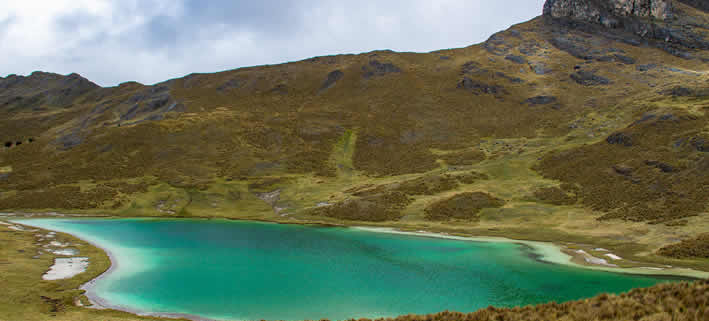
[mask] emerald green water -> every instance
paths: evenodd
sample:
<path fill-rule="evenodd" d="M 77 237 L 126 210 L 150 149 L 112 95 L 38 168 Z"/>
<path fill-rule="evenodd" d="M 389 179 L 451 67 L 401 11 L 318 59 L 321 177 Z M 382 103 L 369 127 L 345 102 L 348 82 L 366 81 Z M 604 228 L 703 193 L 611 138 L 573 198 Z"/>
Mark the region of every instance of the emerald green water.
<path fill-rule="evenodd" d="M 655 277 L 623 275 L 538 262 L 527 247 L 510 243 L 475 242 L 378 233 L 344 228 L 332 228 L 214 220 L 81 219 L 37 219 L 17 221 L 24 224 L 70 233 L 92 242 L 110 251 L 117 262 L 113 270 L 95 283 L 90 292 L 113 307 L 152 313 L 182 313 L 217 319 L 273 319 L 294 320 L 329 318 L 334 319 L 393 316 L 411 313 L 423 314 L 449 310 L 469 312 L 489 306 L 515 306 L 590 297 L 602 292 L 622 292 L 632 288 L 650 286 L 664 280 Z"/>

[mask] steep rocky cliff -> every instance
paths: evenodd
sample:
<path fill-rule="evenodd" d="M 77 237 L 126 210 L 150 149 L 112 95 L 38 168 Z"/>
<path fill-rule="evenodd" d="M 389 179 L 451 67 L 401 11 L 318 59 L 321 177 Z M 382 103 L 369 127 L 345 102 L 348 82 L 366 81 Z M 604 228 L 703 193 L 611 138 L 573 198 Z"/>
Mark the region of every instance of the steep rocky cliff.
<path fill-rule="evenodd" d="M 636 46 L 648 45 L 660 48 L 674 55 L 684 58 L 690 59 L 695 56 L 691 53 L 698 49 L 704 50 L 709 49 L 709 42 L 706 37 L 709 26 L 705 19 L 699 19 L 695 16 L 686 14 L 688 10 L 701 9 L 707 6 L 703 1 L 684 0 L 680 1 L 661 0 L 547 0 L 544 6 L 544 16 L 558 26 L 562 26 L 600 35 Z"/>
<path fill-rule="evenodd" d="M 672 15 L 672 3 L 668 0 L 549 0 L 545 3 L 544 10 L 544 14 L 552 17 L 559 18 L 566 17 L 592 23 L 599 23 L 609 27 L 616 26 L 619 22 L 617 17 L 644 17 L 662 20 L 669 19 Z"/>

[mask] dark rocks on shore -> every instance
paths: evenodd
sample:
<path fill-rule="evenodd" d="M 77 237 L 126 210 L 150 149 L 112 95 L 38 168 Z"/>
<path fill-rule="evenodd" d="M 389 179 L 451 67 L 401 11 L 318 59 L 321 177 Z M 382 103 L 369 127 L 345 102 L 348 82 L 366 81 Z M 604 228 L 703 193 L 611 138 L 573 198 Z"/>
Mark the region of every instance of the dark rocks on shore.
<path fill-rule="evenodd" d="M 616 145 L 622 145 L 628 147 L 633 146 L 633 142 L 632 137 L 624 133 L 622 133 L 618 132 L 613 134 L 606 138 L 606 142 L 609 144 Z"/>
<path fill-rule="evenodd" d="M 579 84 L 586 86 L 607 85 L 611 83 L 609 79 L 602 77 L 597 75 L 592 72 L 580 70 L 575 73 L 570 75 L 571 78 Z"/>

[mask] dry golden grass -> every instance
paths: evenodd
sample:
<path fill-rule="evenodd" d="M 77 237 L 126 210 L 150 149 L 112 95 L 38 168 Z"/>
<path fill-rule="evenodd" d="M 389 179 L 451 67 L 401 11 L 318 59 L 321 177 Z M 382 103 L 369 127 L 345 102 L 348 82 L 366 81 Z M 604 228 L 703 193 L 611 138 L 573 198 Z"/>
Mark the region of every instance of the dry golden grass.
<path fill-rule="evenodd" d="M 409 315 L 376 320 L 385 321 L 487 321 L 492 320 L 519 321 L 545 321 L 549 320 L 572 321 L 630 320 L 647 321 L 703 321 L 709 319 L 709 281 L 699 281 L 692 283 L 682 283 L 664 284 L 645 289 L 637 289 L 618 295 L 609 295 L 605 294 L 589 299 L 564 303 L 552 303 L 535 306 L 512 308 L 497 308 L 491 307 L 471 313 L 445 312 L 427 315 Z M 358 319 L 362 321 L 368 321 L 368 319 Z"/>

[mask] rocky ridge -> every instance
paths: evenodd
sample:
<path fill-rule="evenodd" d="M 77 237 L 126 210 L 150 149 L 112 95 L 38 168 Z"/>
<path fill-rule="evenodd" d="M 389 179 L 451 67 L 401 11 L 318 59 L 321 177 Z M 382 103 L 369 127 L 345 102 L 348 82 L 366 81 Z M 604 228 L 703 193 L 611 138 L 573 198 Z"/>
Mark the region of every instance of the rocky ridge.
<path fill-rule="evenodd" d="M 701 1 L 643 0 L 594 0 L 590 1 L 576 0 L 547 0 L 544 6 L 543 15 L 557 24 L 596 34 L 637 46 L 644 45 L 655 46 L 677 56 L 688 59 L 695 58 L 692 52 L 698 49 L 704 50 L 709 49 L 709 42 L 706 38 L 709 25 L 705 19 L 699 20 L 686 14 L 686 10 L 691 7 L 704 11 L 708 5 Z"/>

